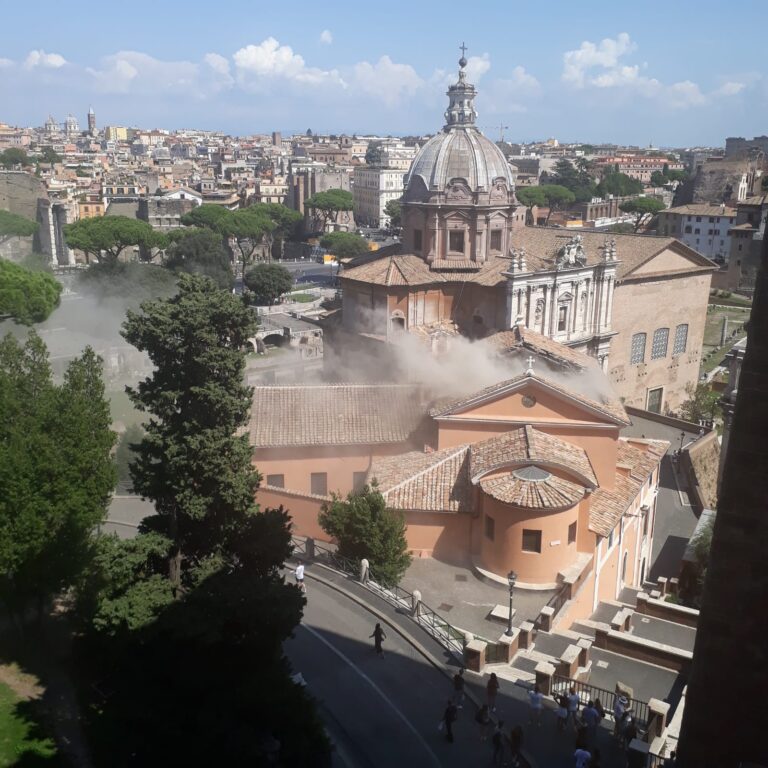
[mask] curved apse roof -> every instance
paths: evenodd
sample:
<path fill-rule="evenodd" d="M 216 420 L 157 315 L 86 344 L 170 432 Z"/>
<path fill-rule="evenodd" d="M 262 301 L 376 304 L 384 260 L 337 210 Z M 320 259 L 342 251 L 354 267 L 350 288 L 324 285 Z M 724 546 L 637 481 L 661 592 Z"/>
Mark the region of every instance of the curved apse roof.
<path fill-rule="evenodd" d="M 493 180 L 499 177 L 504 178 L 509 190 L 514 189 L 514 180 L 511 169 L 500 149 L 474 126 L 455 126 L 436 135 L 425 144 L 414 159 L 406 180 L 406 189 L 410 184 L 411 180 L 417 176 L 421 177 L 428 188 L 444 189 L 453 178 L 463 178 L 474 192 L 479 188 L 490 189 Z"/>

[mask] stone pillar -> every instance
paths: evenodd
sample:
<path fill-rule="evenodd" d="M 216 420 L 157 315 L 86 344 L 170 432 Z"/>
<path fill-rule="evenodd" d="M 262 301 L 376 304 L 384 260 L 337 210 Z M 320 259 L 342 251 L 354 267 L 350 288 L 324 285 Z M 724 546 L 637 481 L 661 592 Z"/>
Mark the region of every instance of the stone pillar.
<path fill-rule="evenodd" d="M 586 638 L 579 638 L 577 642 L 577 646 L 580 650 L 579 657 L 579 667 L 585 668 L 589 666 L 590 660 L 590 651 L 593 644 L 593 640 Z"/>
<path fill-rule="evenodd" d="M 307 560 L 313 560 L 315 557 L 315 541 L 312 537 L 307 537 L 305 543 L 305 555 Z"/>
<path fill-rule="evenodd" d="M 550 696 L 552 692 L 552 678 L 556 671 L 554 666 L 547 662 L 539 662 L 535 668 L 536 685 L 538 685 L 540 692 L 546 696 Z"/>
<path fill-rule="evenodd" d="M 670 594 L 677 596 L 679 592 L 679 579 L 676 577 L 671 577 L 668 584 Z"/>
<path fill-rule="evenodd" d="M 636 612 L 643 614 L 649 614 L 648 605 L 649 595 L 644 592 L 639 592 L 636 598 Z"/>
<path fill-rule="evenodd" d="M 668 586 L 668 581 L 666 577 L 660 576 L 657 579 L 657 583 L 658 589 L 661 594 L 662 598 L 667 594 Z"/>
<path fill-rule="evenodd" d="M 581 650 L 577 645 L 570 644 L 561 654 L 559 666 L 562 670 L 563 675 L 570 678 L 575 678 L 578 670 Z"/>
<path fill-rule="evenodd" d="M 519 631 L 520 632 L 519 639 L 519 649 L 528 649 L 533 645 L 535 628 L 533 622 L 525 621 L 520 624 Z"/>
<path fill-rule="evenodd" d="M 484 641 L 477 639 L 473 639 L 465 645 L 464 652 L 464 659 L 465 667 L 471 671 L 481 674 L 485 666 L 485 654 L 487 645 Z"/>
<path fill-rule="evenodd" d="M 544 606 L 540 611 L 539 620 L 540 628 L 542 631 L 551 632 L 554 614 L 554 609 L 550 606 Z"/>
<path fill-rule="evenodd" d="M 608 635 L 609 629 L 607 625 L 602 625 L 595 629 L 594 647 L 602 649 L 607 649 L 608 643 Z"/>
<path fill-rule="evenodd" d="M 504 647 L 504 663 L 509 663 L 517 652 L 519 647 L 520 631 L 518 628 L 513 628 L 513 633 L 510 635 L 502 634 L 496 643 Z"/>
<path fill-rule="evenodd" d="M 670 704 L 664 701 L 653 698 L 648 702 L 649 710 L 649 727 L 647 741 L 651 744 L 655 738 L 661 736 L 666 728 L 668 715 L 670 708 Z"/>

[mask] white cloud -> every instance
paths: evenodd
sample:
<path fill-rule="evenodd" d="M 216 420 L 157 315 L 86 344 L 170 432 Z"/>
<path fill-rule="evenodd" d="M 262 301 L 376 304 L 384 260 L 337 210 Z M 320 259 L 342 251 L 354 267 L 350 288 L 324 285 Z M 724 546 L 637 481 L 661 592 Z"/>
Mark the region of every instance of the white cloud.
<path fill-rule="evenodd" d="M 345 84 L 336 70 L 324 70 L 312 67 L 307 67 L 302 56 L 294 52 L 289 45 L 281 45 L 274 37 L 269 37 L 257 45 L 250 44 L 234 53 L 233 58 L 240 82 L 244 84 L 258 85 L 269 79 L 281 78 L 296 82 L 314 85 L 325 83 L 334 83 L 344 86 Z"/>
<path fill-rule="evenodd" d="M 9 68 L 14 66 L 14 62 L 12 60 L 5 58 L 0 57 L 0 68 Z"/>
<path fill-rule="evenodd" d="M 731 96 L 736 95 L 742 91 L 748 86 L 744 83 L 740 82 L 728 81 L 714 91 L 714 94 L 718 96 Z"/>
<path fill-rule="evenodd" d="M 321 32 L 319 39 L 322 44 L 328 45 L 332 44 L 333 40 L 333 36 L 330 30 L 326 29 Z"/>
<path fill-rule="evenodd" d="M 357 63 L 353 69 L 352 86 L 364 94 L 378 97 L 387 105 L 393 105 L 404 95 L 409 96 L 414 94 L 424 83 L 411 65 L 394 63 L 389 56 L 383 55 L 375 65 L 366 61 Z"/>
<path fill-rule="evenodd" d="M 224 76 L 230 76 L 230 67 L 229 60 L 225 57 L 216 53 L 207 53 L 204 57 L 204 62 L 213 70 L 217 73 Z"/>
<path fill-rule="evenodd" d="M 469 81 L 475 83 L 479 81 L 482 77 L 491 67 L 489 53 L 485 53 L 480 56 L 471 56 L 467 59 L 467 63 L 465 70 Z"/>
<path fill-rule="evenodd" d="M 63 67 L 67 62 L 65 58 L 59 54 L 55 53 L 46 53 L 43 49 L 30 51 L 25 60 L 24 67 L 28 69 L 32 69 L 38 67 L 56 69 Z"/>
<path fill-rule="evenodd" d="M 622 32 L 615 39 L 605 38 L 598 44 L 588 41 L 583 41 L 579 49 L 566 52 L 563 57 L 564 65 L 562 79 L 578 87 L 584 87 L 586 72 L 596 67 L 611 68 L 616 67 L 620 57 L 636 48 L 628 33 Z"/>
<path fill-rule="evenodd" d="M 111 93 L 175 91 L 187 91 L 195 89 L 199 82 L 199 65 L 186 61 L 164 61 L 138 51 L 121 51 L 103 58 L 101 69 L 86 68 L 86 72 L 92 77 L 98 90 Z"/>

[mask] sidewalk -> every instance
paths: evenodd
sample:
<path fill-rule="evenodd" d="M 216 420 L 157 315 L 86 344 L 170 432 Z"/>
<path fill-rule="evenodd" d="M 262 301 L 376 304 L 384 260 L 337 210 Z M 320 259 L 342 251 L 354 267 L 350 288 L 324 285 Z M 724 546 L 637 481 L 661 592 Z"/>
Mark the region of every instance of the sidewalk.
<path fill-rule="evenodd" d="M 564 733 L 557 732 L 553 701 L 548 701 L 539 727 L 529 725 L 528 691 L 520 686 L 502 682 L 498 698 L 496 716 L 504 721 L 505 728 L 519 724 L 524 730 L 523 750 L 531 768 L 572 768 L 575 737 L 571 731 Z M 316 578 L 358 602 L 364 604 L 412 644 L 437 669 L 445 676 L 446 696 L 450 695 L 452 690 L 451 679 L 460 666 L 459 662 L 425 631 L 420 628 L 403 610 L 399 610 L 383 599 L 378 597 L 350 577 L 316 564 L 309 564 L 306 571 L 308 582 L 308 600 L 311 600 L 312 580 Z M 612 722 L 607 718 L 598 732 L 597 745 L 602 755 L 602 768 L 625 768 L 624 754 L 612 736 Z M 467 671 L 465 675 L 468 696 L 475 706 L 485 702 L 485 688 L 488 677 Z M 475 708 L 466 705 L 460 717 L 474 717 Z"/>

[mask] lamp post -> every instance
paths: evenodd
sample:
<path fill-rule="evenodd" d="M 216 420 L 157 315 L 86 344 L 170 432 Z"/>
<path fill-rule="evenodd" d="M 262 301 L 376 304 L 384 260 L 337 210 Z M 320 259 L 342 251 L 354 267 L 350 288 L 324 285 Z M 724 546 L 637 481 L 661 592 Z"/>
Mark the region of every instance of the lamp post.
<path fill-rule="evenodd" d="M 508 626 L 505 633 L 508 637 L 512 635 L 513 598 L 513 592 L 517 577 L 517 575 L 514 571 L 510 571 L 508 575 L 509 593 L 509 609 Z"/>
<path fill-rule="evenodd" d="M 680 447 L 679 451 L 680 455 L 682 453 L 683 445 L 684 440 L 686 435 L 685 431 L 681 431 L 680 436 Z"/>

